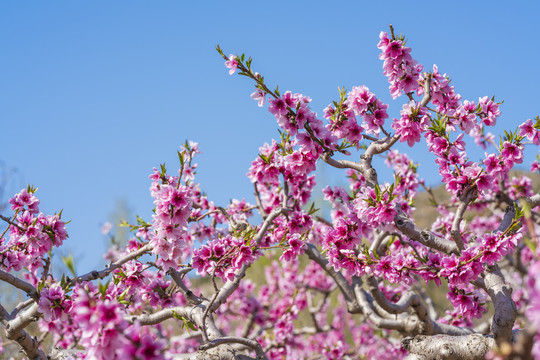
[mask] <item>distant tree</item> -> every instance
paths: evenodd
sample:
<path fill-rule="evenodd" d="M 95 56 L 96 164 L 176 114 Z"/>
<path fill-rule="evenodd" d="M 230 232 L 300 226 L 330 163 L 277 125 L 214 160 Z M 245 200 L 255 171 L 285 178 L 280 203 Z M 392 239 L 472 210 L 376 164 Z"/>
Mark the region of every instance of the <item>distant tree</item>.
<path fill-rule="evenodd" d="M 381 32 L 378 47 L 392 98 L 401 101 L 399 118 L 389 119 L 388 106 L 364 85 L 340 90 L 338 99 L 323 110 L 323 121 L 309 106 L 311 99 L 305 95 L 269 89 L 264 77 L 252 70 L 252 59 L 243 55 L 226 55 L 218 48 L 231 75 L 238 72 L 255 83 L 255 92 L 250 96 L 277 119 L 281 137 L 262 146 L 247 175 L 253 183 L 256 204 L 236 199 L 221 208 L 205 196 L 196 180 L 198 144 L 187 141 L 178 153 L 179 171 L 169 175 L 164 165 L 152 172 L 150 192 L 155 204 L 153 219 L 138 219 L 127 226 L 134 232 L 125 247 L 109 251 L 110 262 L 105 268 L 76 276 L 58 276 L 50 271 L 51 253 L 67 239 L 67 229 L 60 215 L 41 214 L 35 188 L 28 186 L 9 200 L 12 213 L 1 216 L 6 224 L 0 247 L 0 279 L 27 295 L 27 299 L 10 308 L 0 305 L 0 318 L 8 339 L 17 343 L 26 357 L 33 359 L 308 359 L 540 359 L 540 282 L 535 281 L 539 271 L 540 193 L 535 193 L 528 176 L 510 177 L 510 171 L 524 161 L 525 146 L 537 152 L 540 141 L 540 117 L 512 128 L 497 142 L 487 129 L 497 124 L 501 103 L 487 96 L 465 101 L 436 66 L 428 72 L 414 58 L 402 35 L 397 36 L 391 26 L 390 34 Z M 414 223 L 415 199 L 425 183 L 412 158 L 394 149 L 398 142 L 407 143 L 414 155 L 423 150 L 435 154 L 440 178 L 449 197 L 444 202 L 428 190 L 437 217 L 429 228 L 421 229 Z M 321 192 L 333 208 L 328 218 L 313 205 L 314 172 L 322 162 L 344 171 L 350 188 L 326 186 Z M 395 175 L 390 183 L 381 182 L 372 161 L 375 156 L 382 156 Z M 265 284 L 257 286 L 245 276 L 253 263 L 265 263 Z M 203 293 L 186 274 L 195 272 L 208 280 Z M 479 162 L 469 158 L 468 150 L 472 146 L 485 148 L 485 155 Z M 442 290 L 452 306 L 445 314 L 437 312 Z M 39 338 L 30 335 L 29 325 L 38 322 Z M 539 172 L 538 157 L 529 170 Z M 438 298 L 425 287 L 438 287 Z"/>

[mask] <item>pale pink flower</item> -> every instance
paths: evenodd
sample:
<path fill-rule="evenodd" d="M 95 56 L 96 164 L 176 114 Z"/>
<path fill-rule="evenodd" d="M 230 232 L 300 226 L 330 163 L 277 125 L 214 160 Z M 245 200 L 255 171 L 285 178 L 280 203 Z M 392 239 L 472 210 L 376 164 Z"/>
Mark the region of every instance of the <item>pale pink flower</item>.
<path fill-rule="evenodd" d="M 230 69 L 229 74 L 230 75 L 231 75 L 237 70 L 238 64 L 237 57 L 231 54 L 230 56 L 229 54 L 229 60 L 225 62 L 225 66 Z"/>

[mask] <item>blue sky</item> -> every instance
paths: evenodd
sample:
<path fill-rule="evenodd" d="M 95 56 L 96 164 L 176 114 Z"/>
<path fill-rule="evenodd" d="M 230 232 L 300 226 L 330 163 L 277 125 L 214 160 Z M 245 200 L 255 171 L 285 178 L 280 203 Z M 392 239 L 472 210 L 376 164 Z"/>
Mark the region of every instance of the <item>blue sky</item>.
<path fill-rule="evenodd" d="M 497 132 L 540 114 L 538 97 L 540 45 L 537 32 L 537 17 L 540 7 L 536 2 L 514 1 L 441 2 L 283 1 L 266 2 L 122 1 L 26 1 L 0 3 L 0 119 L 1 123 L 0 160 L 23 176 L 11 179 L 17 189 L 29 183 L 38 186 L 42 212 L 52 213 L 64 209 L 63 218 L 70 219 L 67 249 L 75 253 L 79 273 L 102 265 L 105 240 L 99 229 L 122 199 L 133 211 L 149 220 L 152 206 L 147 175 L 164 161 L 172 174 L 177 168 L 176 150 L 187 139 L 199 142 L 203 153 L 199 158 L 198 180 L 209 197 L 221 206 L 233 198 L 253 199 L 251 185 L 245 175 L 260 146 L 277 135 L 275 120 L 249 97 L 254 87 L 247 79 L 229 75 L 214 47 L 219 43 L 226 53 L 245 53 L 254 58 L 253 67 L 265 76 L 267 84 L 313 97 L 312 108 L 321 114 L 324 107 L 338 96 L 337 88 L 366 85 L 390 106 L 391 115 L 396 117 L 405 99 L 391 100 L 376 46 L 380 30 L 387 30 L 390 23 L 408 38 L 413 57 L 430 69 L 434 63 L 451 76 L 458 93 L 473 101 L 486 94 L 504 102 Z M 412 156 L 421 163 L 420 170 L 433 184 L 438 180 L 431 155 L 418 152 Z M 343 184 L 339 173 L 324 169 L 325 179 L 331 184 Z"/>

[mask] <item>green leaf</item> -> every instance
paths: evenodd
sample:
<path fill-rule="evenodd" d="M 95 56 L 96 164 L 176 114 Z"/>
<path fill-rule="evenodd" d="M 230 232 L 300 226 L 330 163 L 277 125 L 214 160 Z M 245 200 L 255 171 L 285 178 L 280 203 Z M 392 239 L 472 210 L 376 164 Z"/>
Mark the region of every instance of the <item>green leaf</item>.
<path fill-rule="evenodd" d="M 181 166 L 183 166 L 185 162 L 184 156 L 184 152 L 177 151 L 178 156 L 180 163 Z"/>
<path fill-rule="evenodd" d="M 308 215 L 311 215 L 315 213 L 321 209 L 315 208 L 315 204 L 316 203 L 312 202 L 311 206 L 308 212 Z"/>
<path fill-rule="evenodd" d="M 391 184 L 389 189 L 388 192 L 389 194 L 393 194 L 394 186 L 396 184 Z M 397 178 L 396 179 L 397 181 Z"/>
<path fill-rule="evenodd" d="M 181 316 L 177 314 L 175 310 L 172 310 L 173 317 L 177 319 L 181 320 L 184 318 L 182 317 Z"/>
<path fill-rule="evenodd" d="M 514 219 L 517 220 L 518 220 L 524 216 L 526 211 L 530 217 L 530 208 L 527 203 L 523 201 L 522 204 L 522 208 L 519 207 L 517 203 L 514 203 L 515 215 Z"/>
<path fill-rule="evenodd" d="M 271 156 L 273 155 L 267 156 L 260 154 L 258 154 L 259 157 L 267 164 L 271 164 L 272 160 L 271 162 Z"/>
<path fill-rule="evenodd" d="M 61 259 L 64 264 L 75 278 L 77 276 L 74 265 L 73 255 L 71 254 L 67 255 L 69 256 L 61 257 Z"/>
<path fill-rule="evenodd" d="M 126 301 L 128 306 L 130 303 L 130 302 L 125 300 L 125 298 L 129 292 L 130 288 L 129 286 L 125 291 L 121 293 L 118 297 L 119 302 Z"/>
<path fill-rule="evenodd" d="M 109 285 L 110 281 L 108 281 L 104 284 L 100 282 L 99 281 L 98 288 L 99 292 L 102 296 L 104 299 Z"/>
<path fill-rule="evenodd" d="M 64 287 L 66 283 L 65 274 L 62 274 L 62 277 L 60 283 L 61 288 L 65 288 Z"/>

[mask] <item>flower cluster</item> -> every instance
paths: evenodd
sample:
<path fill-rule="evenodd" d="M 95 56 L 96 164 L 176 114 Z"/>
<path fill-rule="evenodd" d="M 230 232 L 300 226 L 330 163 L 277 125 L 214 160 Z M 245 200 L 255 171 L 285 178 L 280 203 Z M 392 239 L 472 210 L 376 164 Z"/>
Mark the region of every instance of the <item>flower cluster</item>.
<path fill-rule="evenodd" d="M 462 96 L 456 93 L 453 85 L 449 85 L 451 81 L 446 73 L 441 75 L 437 66 L 438 65 L 433 65 L 433 70 L 430 76 L 430 87 L 431 103 L 436 106 L 436 111 L 442 114 L 445 114 L 449 116 L 454 116 L 461 107 L 459 102 Z M 419 83 L 422 85 L 427 81 L 425 73 L 420 75 Z M 424 85 L 417 88 L 417 95 L 424 95 Z"/>
<path fill-rule="evenodd" d="M 123 333 L 128 324 L 123 317 L 122 306 L 114 299 L 110 297 L 103 299 L 99 299 L 99 290 L 89 282 L 85 284 L 77 284 L 73 292 L 73 304 L 71 314 L 70 314 L 82 331 L 82 335 L 80 340 L 80 344 L 88 349 L 87 357 L 101 359 L 118 359 L 118 354 L 114 349 L 120 350 L 124 342 L 124 338 Z"/>
<path fill-rule="evenodd" d="M 67 232 L 65 228 L 65 224 L 60 218 L 60 214 L 52 215 L 45 215 L 39 212 L 39 200 L 34 196 L 35 189 L 28 188 L 15 195 L 9 202 L 16 215 L 9 229 L 9 239 L 5 242 L 0 243 L 0 268 L 10 271 L 13 270 L 18 271 L 25 267 L 34 272 L 43 266 L 43 258 L 52 248 L 61 246 L 67 237 Z"/>
<path fill-rule="evenodd" d="M 193 251 L 192 263 L 198 274 L 203 275 L 209 274 L 217 276 L 225 280 L 233 280 L 236 270 L 240 269 L 245 264 L 251 264 L 255 259 L 257 254 L 250 246 L 246 244 L 246 240 L 229 235 L 223 238 L 213 240 Z"/>
<path fill-rule="evenodd" d="M 381 51 L 380 59 L 384 61 L 383 68 L 383 74 L 388 77 L 389 87 L 391 95 L 395 99 L 400 96 L 402 91 L 406 93 L 414 92 L 418 89 L 419 85 L 420 74 L 424 67 L 411 57 L 411 48 L 405 46 L 403 39 L 389 39 L 387 32 L 381 32 L 379 36 L 380 40 L 377 46 Z"/>
<path fill-rule="evenodd" d="M 407 142 L 410 148 L 417 142 L 419 142 L 421 138 L 421 134 L 429 127 L 429 118 L 427 115 L 427 109 L 421 106 L 412 100 L 409 104 L 404 104 L 401 112 L 401 119 L 393 119 L 392 128 L 396 131 L 396 135 L 400 137 L 400 142 Z"/>
<path fill-rule="evenodd" d="M 374 188 L 365 187 L 361 188 L 354 202 L 354 205 L 357 212 L 357 217 L 367 224 L 371 228 L 377 229 L 378 228 L 388 228 L 393 226 L 393 221 L 396 214 L 396 209 L 397 197 L 394 193 L 394 186 L 387 185 L 381 190 L 378 185 Z"/>
<path fill-rule="evenodd" d="M 65 320 L 67 316 L 67 312 L 71 310 L 72 302 L 66 295 L 64 289 L 61 288 L 60 284 L 56 283 L 49 288 L 44 288 L 40 294 L 39 305 L 38 309 L 43 314 L 45 321 Z"/>
<path fill-rule="evenodd" d="M 178 184 L 179 178 L 168 176 L 154 169 L 154 173 L 149 177 L 152 179 L 151 194 L 154 199 L 155 209 L 152 227 L 154 231 L 150 235 L 150 243 L 155 246 L 153 252 L 159 256 L 159 263 L 164 265 L 167 268 L 174 267 L 181 262 L 183 255 L 183 249 L 186 243 L 184 236 L 186 232 L 187 222 L 191 212 L 191 208 L 193 201 L 193 191 L 192 187 L 185 186 Z"/>
<path fill-rule="evenodd" d="M 451 286 L 449 288 L 449 292 L 447 293 L 447 297 L 457 311 L 458 314 L 467 319 L 477 318 L 478 320 L 487 310 L 485 306 L 487 298 L 486 294 L 475 289 L 471 285 L 467 284 L 459 287 Z"/>
<path fill-rule="evenodd" d="M 348 118 L 354 119 L 354 115 L 363 117 L 363 121 L 361 129 L 365 128 L 367 133 L 378 135 L 385 121 L 388 117 L 387 108 L 388 110 L 388 105 L 383 103 L 365 86 L 358 87 L 353 87 L 351 91 L 347 94 L 347 104 L 351 113 Z"/>
<path fill-rule="evenodd" d="M 322 150 L 321 144 L 328 147 L 332 147 L 336 139 L 328 129 L 324 126 L 322 121 L 317 118 L 317 114 L 310 109 L 308 104 L 312 101 L 310 98 L 301 94 L 293 94 L 288 91 L 281 96 L 269 100 L 269 112 L 273 114 L 277 121 L 278 125 L 286 131 L 291 136 L 296 136 L 300 146 L 303 152 L 310 152 L 318 155 Z M 309 128 L 309 132 L 305 131 L 301 131 L 304 127 Z"/>
<path fill-rule="evenodd" d="M 29 187 L 28 189 L 23 189 L 17 194 L 12 198 L 7 201 L 11 206 L 12 210 L 19 212 L 27 210 L 30 213 L 35 214 L 39 212 L 39 203 L 40 203 L 39 199 L 34 196 L 34 190 Z"/>
<path fill-rule="evenodd" d="M 501 113 L 499 109 L 499 104 L 495 103 L 494 100 L 489 98 L 486 96 L 479 99 L 479 103 L 478 105 L 480 109 L 479 115 L 483 122 L 487 126 L 494 126 L 498 117 L 499 117 Z"/>

